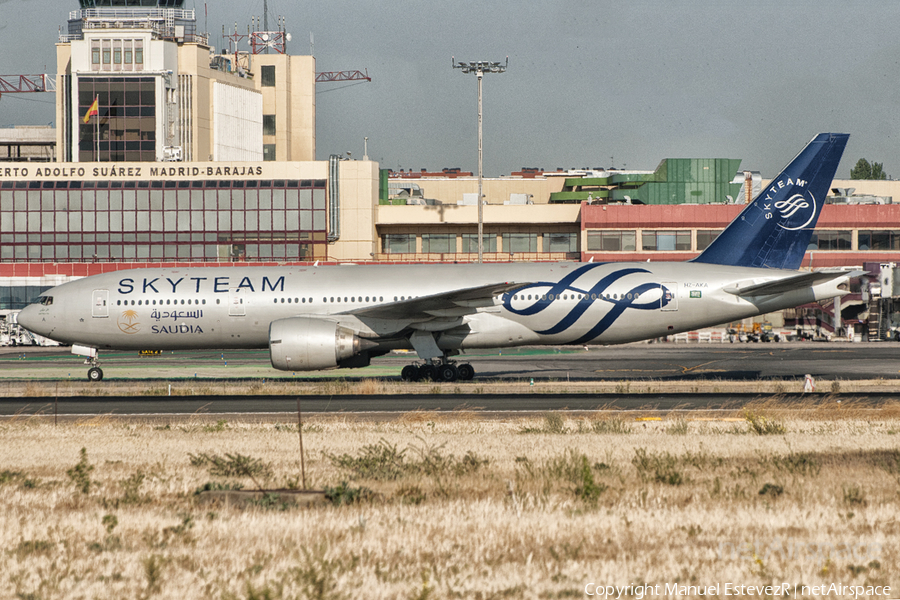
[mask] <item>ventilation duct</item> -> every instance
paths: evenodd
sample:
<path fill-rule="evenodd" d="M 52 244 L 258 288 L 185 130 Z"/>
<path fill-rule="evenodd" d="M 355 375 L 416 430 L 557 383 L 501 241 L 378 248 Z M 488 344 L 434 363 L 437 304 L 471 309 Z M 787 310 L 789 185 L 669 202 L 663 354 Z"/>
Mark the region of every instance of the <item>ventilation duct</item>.
<path fill-rule="evenodd" d="M 332 154 L 329 159 L 329 172 L 328 185 L 329 207 L 329 224 L 327 238 L 328 243 L 334 243 L 340 239 L 340 204 L 339 173 L 340 155 Z"/>

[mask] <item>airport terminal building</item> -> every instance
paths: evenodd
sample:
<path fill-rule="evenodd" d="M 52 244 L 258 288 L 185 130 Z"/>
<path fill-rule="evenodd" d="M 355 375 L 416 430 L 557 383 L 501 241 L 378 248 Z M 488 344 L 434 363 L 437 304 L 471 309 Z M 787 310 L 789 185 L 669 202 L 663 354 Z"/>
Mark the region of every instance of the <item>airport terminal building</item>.
<path fill-rule="evenodd" d="M 80 0 L 80 8 L 69 13 L 57 46 L 55 146 L 42 137 L 42 152 L 26 155 L 9 150 L 0 160 L 0 311 L 20 309 L 43 290 L 73 278 L 113 270 L 154 265 L 286 264 L 315 262 L 472 262 L 477 256 L 477 177 L 459 170 L 388 172 L 372 161 L 333 155 L 327 160 L 316 160 L 316 65 L 314 56 L 287 53 L 285 31 L 252 32 L 269 53 L 236 45 L 216 51 L 183 0 Z M 768 183 L 760 174 L 741 171 L 740 159 L 664 159 L 654 171 L 602 169 L 527 169 L 505 176 L 484 179 L 484 256 L 486 261 L 687 260 L 703 250 L 739 211 L 744 201 Z M 836 193 L 828 199 L 806 257 L 805 267 L 843 266 L 900 262 L 900 183 L 891 181 L 835 181 Z"/>

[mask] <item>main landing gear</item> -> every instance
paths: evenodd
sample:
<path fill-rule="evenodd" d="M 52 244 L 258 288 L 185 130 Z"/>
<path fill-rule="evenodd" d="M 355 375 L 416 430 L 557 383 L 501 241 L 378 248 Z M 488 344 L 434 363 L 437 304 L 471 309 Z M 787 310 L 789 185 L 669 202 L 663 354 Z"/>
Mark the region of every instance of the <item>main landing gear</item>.
<path fill-rule="evenodd" d="M 401 372 L 401 378 L 405 381 L 411 382 L 420 381 L 440 381 L 451 382 L 459 380 L 468 381 L 474 378 L 475 372 L 474 368 L 468 363 L 457 364 L 445 360 L 436 364 L 432 361 L 427 361 L 423 364 L 419 365 L 414 364 L 405 366 Z"/>

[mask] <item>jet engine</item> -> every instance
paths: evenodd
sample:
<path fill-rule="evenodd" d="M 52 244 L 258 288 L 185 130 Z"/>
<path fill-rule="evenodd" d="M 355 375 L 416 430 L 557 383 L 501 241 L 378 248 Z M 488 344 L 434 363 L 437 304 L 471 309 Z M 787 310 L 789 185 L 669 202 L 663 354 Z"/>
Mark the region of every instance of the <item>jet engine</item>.
<path fill-rule="evenodd" d="M 333 368 L 345 363 L 359 362 L 351 360 L 362 352 L 378 344 L 369 340 L 361 339 L 355 332 L 332 321 L 303 317 L 296 317 L 273 321 L 269 328 L 269 344 L 271 365 L 276 369 L 290 371 L 306 371 Z"/>

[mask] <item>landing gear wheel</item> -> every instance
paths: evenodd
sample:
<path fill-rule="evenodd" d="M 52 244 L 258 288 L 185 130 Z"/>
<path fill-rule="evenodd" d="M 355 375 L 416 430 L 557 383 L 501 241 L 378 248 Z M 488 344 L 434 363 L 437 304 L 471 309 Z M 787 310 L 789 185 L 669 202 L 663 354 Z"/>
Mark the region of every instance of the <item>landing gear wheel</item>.
<path fill-rule="evenodd" d="M 457 380 L 459 376 L 459 372 L 456 366 L 452 364 L 443 364 L 438 370 L 439 380 L 447 382 L 451 382 Z"/>
<path fill-rule="evenodd" d="M 88 372 L 88 380 L 92 382 L 100 382 L 103 378 L 103 374 L 102 370 L 98 367 L 92 367 Z"/>
<path fill-rule="evenodd" d="M 418 371 L 419 379 L 423 381 L 437 381 L 437 370 L 433 365 L 425 364 L 418 367 Z"/>
<path fill-rule="evenodd" d="M 418 381 L 420 373 L 418 367 L 414 365 L 406 365 L 401 371 L 401 379 L 404 381 L 411 382 Z"/>
<path fill-rule="evenodd" d="M 459 379 L 465 381 L 469 381 L 474 378 L 475 372 L 474 368 L 468 363 L 464 363 L 457 366 L 458 375 Z"/>

